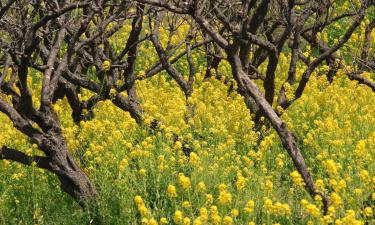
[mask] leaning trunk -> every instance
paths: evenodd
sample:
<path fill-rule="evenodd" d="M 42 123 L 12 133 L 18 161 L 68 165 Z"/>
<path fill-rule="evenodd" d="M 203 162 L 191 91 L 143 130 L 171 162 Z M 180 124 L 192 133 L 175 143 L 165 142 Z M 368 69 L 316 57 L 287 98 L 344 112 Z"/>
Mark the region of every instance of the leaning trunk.
<path fill-rule="evenodd" d="M 75 199 L 84 209 L 89 203 L 94 201 L 98 195 L 98 194 L 94 186 L 90 181 L 88 177 L 75 162 L 72 156 L 69 152 L 65 139 L 61 134 L 60 130 L 58 128 L 57 131 L 50 131 L 45 134 L 44 138 L 40 147 L 45 153 L 47 157 L 49 162 L 49 166 L 48 170 L 55 174 L 58 178 L 61 184 L 61 189 Z"/>
<path fill-rule="evenodd" d="M 241 63 L 238 57 L 232 51 L 227 54 L 229 55 L 228 60 L 230 63 L 233 71 L 233 75 L 237 82 L 239 86 L 245 90 L 249 96 L 251 96 L 262 111 L 267 119 L 275 130 L 276 130 L 283 145 L 292 159 L 295 166 L 298 171 L 301 175 L 306 185 L 308 191 L 313 198 L 317 194 L 322 196 L 323 201 L 324 205 L 324 211 L 326 212 L 328 208 L 329 204 L 329 200 L 325 194 L 318 192 L 304 159 L 298 147 L 295 135 L 287 129 L 286 125 L 276 113 L 261 92 L 254 82 L 253 83 L 244 71 L 243 71 Z"/>
<path fill-rule="evenodd" d="M 94 201 L 98 194 L 94 186 L 90 181 L 88 177 L 77 165 L 74 161 L 71 155 L 67 151 L 63 151 L 57 158 L 59 160 L 54 160 L 52 168 L 53 172 L 56 174 L 60 181 L 62 190 L 74 198 L 82 207 L 86 207 L 90 202 Z"/>

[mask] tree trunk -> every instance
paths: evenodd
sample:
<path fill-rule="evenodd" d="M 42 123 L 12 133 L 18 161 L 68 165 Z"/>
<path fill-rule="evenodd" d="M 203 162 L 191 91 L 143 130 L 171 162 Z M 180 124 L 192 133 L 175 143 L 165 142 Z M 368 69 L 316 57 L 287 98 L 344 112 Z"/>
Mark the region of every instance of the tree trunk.
<path fill-rule="evenodd" d="M 91 182 L 86 174 L 77 166 L 72 157 L 68 152 L 62 152 L 61 157 L 58 157 L 59 161 L 52 162 L 52 171 L 56 174 L 60 181 L 62 190 L 71 196 L 84 208 L 89 204 L 94 201 L 98 194 L 95 188 Z"/>
<path fill-rule="evenodd" d="M 39 146 L 45 153 L 49 163 L 49 167 L 47 169 L 53 173 L 57 176 L 61 184 L 61 189 L 72 197 L 84 208 L 91 202 L 94 202 L 98 194 L 94 186 L 91 182 L 88 177 L 75 162 L 71 154 L 69 153 L 65 138 L 62 136 L 60 129 L 56 130 L 52 129 L 45 133 L 43 139 L 39 142 Z"/>
<path fill-rule="evenodd" d="M 116 106 L 124 111 L 129 112 L 131 116 L 137 123 L 137 124 L 142 125 L 143 123 L 143 111 L 137 99 L 130 99 L 125 97 L 118 93 L 112 101 Z"/>
<path fill-rule="evenodd" d="M 298 171 L 301 175 L 306 185 L 308 191 L 313 198 L 317 194 L 322 196 L 324 206 L 324 210 L 326 213 L 329 205 L 329 200 L 325 194 L 318 191 L 310 173 L 303 157 L 297 144 L 296 137 L 291 131 L 289 131 L 286 125 L 276 113 L 261 92 L 254 82 L 250 80 L 246 73 L 243 71 L 239 57 L 233 52 L 228 52 L 228 60 L 231 65 L 234 78 L 235 78 L 239 86 L 246 90 L 247 94 L 253 98 L 268 120 L 272 126 L 277 132 L 280 139 L 284 147 L 292 159 L 295 166 Z"/>

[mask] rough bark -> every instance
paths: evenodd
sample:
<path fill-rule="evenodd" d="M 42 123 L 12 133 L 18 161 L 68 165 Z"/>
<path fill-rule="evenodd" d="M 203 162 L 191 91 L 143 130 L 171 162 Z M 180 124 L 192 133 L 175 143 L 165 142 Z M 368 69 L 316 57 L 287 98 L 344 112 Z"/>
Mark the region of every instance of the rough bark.
<path fill-rule="evenodd" d="M 35 137 L 37 143 L 46 156 L 30 156 L 18 150 L 3 146 L 0 151 L 0 158 L 17 162 L 30 166 L 34 165 L 39 168 L 47 170 L 51 172 L 57 176 L 60 182 L 62 190 L 68 194 L 80 204 L 83 208 L 95 202 L 98 193 L 86 174 L 78 166 L 69 152 L 64 138 L 61 134 L 54 132 L 48 132 L 48 133 Z"/>
<path fill-rule="evenodd" d="M 28 165 L 32 165 L 49 171 L 56 175 L 60 182 L 62 190 L 71 196 L 83 207 L 88 206 L 89 202 L 95 201 L 98 193 L 86 174 L 82 171 L 69 152 L 65 139 L 62 133 L 60 121 L 52 106 L 52 104 L 59 98 L 67 94 L 70 104 L 80 104 L 75 91 L 61 76 L 69 70 L 68 60 L 72 55 L 72 49 L 62 51 L 65 43 L 68 39 L 68 23 L 69 16 L 65 15 L 78 8 L 89 7 L 90 1 L 86 1 L 79 3 L 69 3 L 65 1 L 56 1 L 43 4 L 31 4 L 25 1 L 16 1 L 17 7 L 12 8 L 12 12 L 4 14 L 4 17 L 0 17 L 0 30 L 3 35 L 0 38 L 0 43 L 4 44 L 7 58 L 6 65 L 11 66 L 12 70 L 9 81 L 6 81 L 7 72 L 0 76 L 0 93 L 4 96 L 11 96 L 11 103 L 3 97 L 0 98 L 0 112 L 4 113 L 12 122 L 15 128 L 27 136 L 32 144 L 36 144 L 44 156 L 30 156 L 20 151 L 2 145 L 0 151 L 0 159 L 6 159 Z M 30 86 L 28 80 L 31 76 L 30 69 L 34 67 L 42 73 L 40 97 L 40 108 L 35 104 L 33 92 L 37 91 Z M 46 11 L 45 15 L 28 13 L 31 9 Z M 80 105 L 72 109 L 74 114 L 81 110 Z M 49 10 L 48 4 L 56 6 L 57 10 Z M 8 20 L 13 22 L 18 26 L 3 23 Z M 71 44 L 75 47 L 73 37 Z"/>
<path fill-rule="evenodd" d="M 323 193 L 318 192 L 315 184 L 304 159 L 303 155 L 302 155 L 297 143 L 296 136 L 288 129 L 286 125 L 276 113 L 256 85 L 247 75 L 242 69 L 240 60 L 236 53 L 228 51 L 228 60 L 232 67 L 233 76 L 234 76 L 239 86 L 243 87 L 250 96 L 254 99 L 257 104 L 261 109 L 263 111 L 264 115 L 271 124 L 276 131 L 284 147 L 292 159 L 295 167 L 301 175 L 306 185 L 308 191 L 312 197 L 318 194 L 322 196 L 323 201 L 324 205 L 324 210 L 327 211 L 329 204 L 329 200 L 327 196 Z"/>

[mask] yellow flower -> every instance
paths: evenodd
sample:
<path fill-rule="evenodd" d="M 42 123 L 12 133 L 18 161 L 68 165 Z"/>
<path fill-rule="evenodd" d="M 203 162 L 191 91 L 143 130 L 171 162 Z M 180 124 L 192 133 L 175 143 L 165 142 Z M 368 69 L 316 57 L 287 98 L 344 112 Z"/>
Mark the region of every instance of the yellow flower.
<path fill-rule="evenodd" d="M 142 218 L 141 220 L 141 224 L 144 225 L 148 225 L 149 224 L 149 220 L 146 218 Z"/>
<path fill-rule="evenodd" d="M 222 191 L 220 192 L 227 190 L 227 185 L 222 183 L 220 184 L 219 185 L 218 189 L 219 187 L 219 191 Z"/>
<path fill-rule="evenodd" d="M 199 209 L 199 213 L 201 220 L 205 221 L 208 220 L 208 210 L 204 207 L 203 207 Z"/>
<path fill-rule="evenodd" d="M 151 219 L 148 221 L 148 225 L 158 225 L 158 223 L 155 219 Z"/>
<path fill-rule="evenodd" d="M 345 180 L 341 180 L 339 181 L 337 186 L 338 190 L 342 190 L 342 189 L 346 188 L 347 184 L 346 186 L 346 181 Z"/>
<path fill-rule="evenodd" d="M 243 209 L 248 213 L 249 213 L 253 212 L 255 203 L 254 202 L 253 200 L 249 200 L 247 203 L 245 208 Z"/>
<path fill-rule="evenodd" d="M 108 60 L 106 60 L 102 63 L 101 68 L 104 72 L 105 70 L 105 72 L 110 70 L 111 66 L 111 62 Z"/>
<path fill-rule="evenodd" d="M 336 211 L 334 207 L 333 206 L 329 206 L 331 207 L 328 207 L 328 215 L 334 216 L 334 215 Z"/>
<path fill-rule="evenodd" d="M 198 191 L 203 192 L 206 190 L 206 186 L 204 182 L 199 182 L 197 185 L 197 187 Z"/>
<path fill-rule="evenodd" d="M 168 185 L 167 192 L 169 196 L 173 198 L 178 196 L 177 194 L 176 187 L 173 185 Z"/>
<path fill-rule="evenodd" d="M 218 209 L 216 205 L 212 205 L 210 208 L 210 213 L 213 214 L 218 214 Z"/>
<path fill-rule="evenodd" d="M 213 196 L 210 194 L 206 194 L 206 204 L 212 204 L 213 202 Z"/>
<path fill-rule="evenodd" d="M 143 70 L 139 72 L 138 75 L 139 78 L 142 79 L 146 78 L 145 70 L 144 72 Z"/>
<path fill-rule="evenodd" d="M 134 197 L 134 202 L 135 202 L 137 206 L 144 204 L 141 196 L 138 195 Z"/>
<path fill-rule="evenodd" d="M 322 33 L 318 32 L 316 34 L 316 40 L 319 42 L 321 38 L 321 34 Z"/>
<path fill-rule="evenodd" d="M 33 152 L 34 151 L 30 148 L 26 150 L 25 153 L 26 155 L 31 156 Z"/>
<path fill-rule="evenodd" d="M 187 177 L 182 173 L 180 173 L 179 176 L 179 183 L 183 189 L 190 189 L 191 187 L 191 182 L 189 178 Z"/>
<path fill-rule="evenodd" d="M 317 179 L 316 181 L 316 185 L 318 189 L 318 190 L 323 191 L 324 189 L 324 181 L 321 179 Z"/>
<path fill-rule="evenodd" d="M 365 156 L 366 150 L 365 151 L 366 145 L 366 144 L 365 140 L 360 140 L 356 146 L 355 151 L 355 152 L 357 156 L 357 157 L 361 157 Z"/>
<path fill-rule="evenodd" d="M 190 218 L 187 217 L 186 216 L 183 220 L 182 224 L 185 225 L 190 225 L 191 221 Z"/>
<path fill-rule="evenodd" d="M 314 200 L 318 202 L 321 202 L 322 201 L 322 197 L 319 195 L 315 195 Z"/>
<path fill-rule="evenodd" d="M 245 177 L 243 177 L 241 173 L 237 173 L 237 179 L 236 184 L 237 190 L 241 190 L 245 187 L 246 183 L 246 181 Z"/>
<path fill-rule="evenodd" d="M 272 213 L 273 211 L 273 203 L 271 199 L 267 198 L 264 200 L 263 208 L 264 207 L 268 213 Z"/>
<path fill-rule="evenodd" d="M 290 173 L 290 175 L 294 184 L 298 186 L 304 186 L 305 184 L 303 179 L 298 171 L 292 171 L 294 172 Z"/>
<path fill-rule="evenodd" d="M 271 191 L 272 191 L 273 187 L 273 182 L 272 181 L 267 179 L 264 184 L 266 190 Z"/>
<path fill-rule="evenodd" d="M 198 155 L 194 152 L 191 152 L 190 154 L 189 161 L 191 164 L 196 166 L 199 165 L 199 159 Z M 187 145 L 185 145 L 185 147 L 190 147 Z"/>
<path fill-rule="evenodd" d="M 117 91 L 115 89 L 111 88 L 110 91 L 109 96 L 113 98 L 114 97 L 115 97 Z"/>
<path fill-rule="evenodd" d="M 278 215 L 289 215 L 291 214 L 291 210 L 288 204 L 287 203 L 283 204 L 279 202 L 277 202 L 273 205 L 272 209 L 272 213 Z"/>
<path fill-rule="evenodd" d="M 174 144 L 173 148 L 176 150 L 180 150 L 182 147 L 182 143 L 180 141 L 176 141 Z"/>
<path fill-rule="evenodd" d="M 366 170 L 361 170 L 359 174 L 359 177 L 362 179 L 360 180 L 367 181 L 369 178 L 369 172 Z"/>
<path fill-rule="evenodd" d="M 124 159 L 120 161 L 119 170 L 121 171 L 125 170 L 125 167 L 126 169 L 128 165 L 128 161 L 125 157 Z"/>
<path fill-rule="evenodd" d="M 226 191 L 221 191 L 219 194 L 219 195 L 218 199 L 220 204 L 225 205 L 231 203 L 232 199 L 232 196 L 230 192 Z"/>
<path fill-rule="evenodd" d="M 367 217 L 371 217 L 373 215 L 373 211 L 371 207 L 366 207 L 364 210 L 364 215 Z"/>
<path fill-rule="evenodd" d="M 279 154 L 276 159 L 276 163 L 278 168 L 282 168 L 284 165 L 284 155 L 280 154 Z"/>
<path fill-rule="evenodd" d="M 237 217 L 239 214 L 239 210 L 237 209 L 233 209 L 231 210 L 231 214 L 233 217 Z"/>
<path fill-rule="evenodd" d="M 327 171 L 329 175 L 333 175 L 337 174 L 338 170 L 337 164 L 333 161 L 335 160 L 330 159 L 328 160 L 326 160 L 325 164 Z"/>
<path fill-rule="evenodd" d="M 318 217 L 320 215 L 320 211 L 318 207 L 317 209 L 317 206 L 313 204 L 308 204 L 306 207 L 307 212 L 314 217 Z"/>
<path fill-rule="evenodd" d="M 162 224 L 163 225 L 168 223 L 168 222 L 167 218 L 163 217 L 161 218 L 160 219 L 160 224 Z"/>
<path fill-rule="evenodd" d="M 333 206 L 337 207 L 342 204 L 342 202 L 341 198 L 337 193 L 333 192 L 332 194 L 331 192 L 330 198 Z"/>
<path fill-rule="evenodd" d="M 233 219 L 229 216 L 225 216 L 223 220 L 223 224 L 226 225 L 232 225 L 233 221 Z"/>
<path fill-rule="evenodd" d="M 143 205 L 142 205 L 139 207 L 138 208 L 139 213 L 143 216 L 146 216 L 148 212 L 148 209 Z"/>
<path fill-rule="evenodd" d="M 193 225 L 203 225 L 204 222 L 202 221 L 201 217 L 197 217 L 193 222 Z"/>
<path fill-rule="evenodd" d="M 7 72 L 7 76 L 10 76 L 11 75 L 13 71 L 12 67 L 9 67 Z"/>
<path fill-rule="evenodd" d="M 284 215 L 285 214 L 286 215 L 290 215 L 291 214 L 291 210 L 289 205 L 286 203 L 282 205 Z"/>
<path fill-rule="evenodd" d="M 182 211 L 178 210 L 176 210 L 174 215 L 174 219 L 175 223 L 179 224 L 182 223 L 183 219 L 183 215 Z"/>
<path fill-rule="evenodd" d="M 217 225 L 221 223 L 221 219 L 220 215 L 216 214 L 212 216 L 211 221 L 212 219 L 212 224 L 213 224 Z"/>
<path fill-rule="evenodd" d="M 139 172 L 140 175 L 142 176 L 146 176 L 146 169 L 140 169 Z"/>
<path fill-rule="evenodd" d="M 306 199 L 302 199 L 300 202 L 300 203 L 304 208 L 308 203 L 308 201 Z"/>
<path fill-rule="evenodd" d="M 186 209 L 192 208 L 191 207 L 191 203 L 189 201 L 185 201 L 182 203 L 182 207 Z"/>

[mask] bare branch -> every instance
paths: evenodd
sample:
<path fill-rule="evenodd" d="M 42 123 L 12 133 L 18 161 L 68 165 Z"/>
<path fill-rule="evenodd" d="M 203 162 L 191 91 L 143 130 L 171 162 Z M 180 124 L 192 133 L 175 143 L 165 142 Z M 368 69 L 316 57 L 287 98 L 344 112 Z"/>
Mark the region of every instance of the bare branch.
<path fill-rule="evenodd" d="M 352 72 L 348 73 L 348 76 L 350 80 L 353 80 L 358 81 L 359 84 L 363 84 L 368 86 L 369 87 L 375 92 L 375 82 L 372 81 L 362 76 L 361 77 L 361 72 Z"/>
<path fill-rule="evenodd" d="M 13 161 L 17 162 L 30 166 L 34 164 L 38 167 L 42 169 L 45 169 L 50 170 L 49 160 L 45 157 L 41 156 L 31 156 L 27 155 L 24 153 L 14 149 L 5 146 L 4 145 L 0 151 L 0 159 Z"/>

